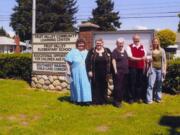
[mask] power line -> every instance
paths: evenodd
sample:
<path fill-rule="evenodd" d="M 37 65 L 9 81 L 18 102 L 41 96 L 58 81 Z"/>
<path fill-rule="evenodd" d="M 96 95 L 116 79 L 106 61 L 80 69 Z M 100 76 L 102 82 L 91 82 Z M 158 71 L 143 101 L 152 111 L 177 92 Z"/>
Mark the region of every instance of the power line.
<path fill-rule="evenodd" d="M 180 7 L 180 3 L 174 3 L 173 5 L 169 4 L 163 5 L 153 5 L 139 6 L 134 6 L 130 7 L 130 6 L 116 5 L 115 3 L 115 7 L 117 10 L 117 8 L 122 10 L 137 9 L 145 9 L 158 8 L 162 8 L 160 9 L 164 8 L 168 8 L 172 7 L 170 8 L 176 7 Z M 93 9 L 97 7 L 97 6 L 93 8 L 89 6 L 85 7 L 79 7 L 82 9 Z M 126 8 L 121 8 L 123 7 L 124 7 Z M 118 8 L 119 6 L 120 8 Z"/>
<path fill-rule="evenodd" d="M 0 20 L 0 22 L 7 22 L 11 20 L 9 20 Z"/>
<path fill-rule="evenodd" d="M 129 7 L 134 6 L 132 7 L 137 6 L 143 6 L 147 4 L 148 5 L 169 5 L 174 4 L 172 5 L 176 4 L 177 6 L 177 1 L 165 2 L 161 2 L 157 1 L 159 2 L 156 1 L 155 3 L 149 2 L 145 3 L 131 4 L 127 3 L 129 4 L 122 4 L 120 5 L 120 3 L 116 3 L 115 0 L 114 1 L 115 5 L 123 6 Z"/>
<path fill-rule="evenodd" d="M 146 7 L 152 6 L 156 6 L 160 5 L 163 6 L 161 5 L 166 6 L 175 6 L 179 4 L 180 6 L 180 3 L 171 3 L 173 2 L 167 3 L 156 3 L 152 4 L 154 3 L 147 4 L 149 3 L 141 4 L 130 4 L 126 5 L 118 3 L 117 4 L 115 1 L 114 6 L 127 7 L 137 7 L 135 8 L 144 7 L 148 6 Z M 91 8 L 93 7 L 87 6 L 78 6 L 81 8 Z M 97 5 L 96 6 L 97 8 Z"/>
<path fill-rule="evenodd" d="M 143 18 L 141 19 L 146 18 L 153 18 L 151 19 L 156 18 L 174 18 L 179 16 L 175 16 L 171 15 L 172 16 L 168 15 L 170 16 L 133 16 L 121 17 L 121 19 L 138 19 L 136 18 L 140 19 Z M 89 18 L 78 18 L 75 20 L 86 20 Z M 6 19 L 2 20 L 0 19 L 0 21 L 11 21 Z"/>
<path fill-rule="evenodd" d="M 140 16 L 142 17 L 138 16 L 131 16 L 127 17 L 122 17 L 119 19 L 146 19 L 151 18 L 149 19 L 158 18 L 175 18 L 178 16 Z M 87 20 L 87 18 L 79 18 L 76 20 Z"/>
<path fill-rule="evenodd" d="M 180 11 L 173 11 L 175 12 L 171 11 L 173 12 L 151 12 L 137 13 L 132 13 L 120 14 L 121 15 L 141 15 L 154 14 L 176 14 L 180 13 Z"/>
<path fill-rule="evenodd" d="M 176 11 L 172 12 L 149 12 L 141 13 L 139 12 L 135 13 L 131 13 L 121 14 L 120 12 L 120 16 L 129 15 L 152 15 L 159 14 L 157 15 L 162 14 L 166 14 L 164 15 L 171 14 L 179 14 L 180 12 L 180 11 Z M 92 14 L 78 14 L 78 16 L 82 16 L 87 17 L 92 16 Z M 77 16 L 76 15 L 76 17 L 77 17 Z"/>
<path fill-rule="evenodd" d="M 121 19 L 132 19 L 135 18 L 133 19 L 138 18 L 174 18 L 179 16 L 130 16 L 128 17 L 121 17 Z"/>

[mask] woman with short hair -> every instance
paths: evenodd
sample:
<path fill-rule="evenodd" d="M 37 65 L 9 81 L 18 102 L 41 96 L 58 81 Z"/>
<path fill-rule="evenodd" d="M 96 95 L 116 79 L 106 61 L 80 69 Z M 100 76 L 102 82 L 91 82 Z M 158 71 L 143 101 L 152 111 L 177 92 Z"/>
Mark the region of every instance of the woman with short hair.
<path fill-rule="evenodd" d="M 129 72 L 128 65 L 128 56 L 126 51 L 124 47 L 124 40 L 123 38 L 119 38 L 116 42 L 116 46 L 117 46 L 112 53 L 112 62 L 114 71 L 113 80 L 114 85 L 113 96 L 113 105 L 116 107 L 121 107 L 122 102 L 124 94 L 126 88 L 128 72 Z"/>
<path fill-rule="evenodd" d="M 106 104 L 107 102 L 107 97 L 108 81 L 108 77 L 111 73 L 111 51 L 107 48 L 103 47 L 104 42 L 103 41 L 102 39 L 99 39 L 95 41 L 95 48 L 92 48 L 89 52 L 86 61 L 86 65 L 88 73 L 89 76 L 91 80 L 92 92 L 92 103 L 98 105 Z"/>
<path fill-rule="evenodd" d="M 78 39 L 76 43 L 76 48 L 73 49 L 66 55 L 65 60 L 67 63 L 67 72 L 71 77 L 72 78 L 70 84 L 71 96 L 71 100 L 76 103 L 88 103 L 92 101 L 91 90 L 91 88 L 90 83 L 88 78 L 85 64 L 85 60 L 87 56 L 88 51 L 86 49 L 86 44 L 84 39 Z"/>
<path fill-rule="evenodd" d="M 149 104 L 153 103 L 153 97 L 155 101 L 159 103 L 160 101 L 161 103 L 162 95 L 162 83 L 164 78 L 165 78 L 167 66 L 166 61 L 166 56 L 165 52 L 163 48 L 161 48 L 159 39 L 158 38 L 154 38 L 152 41 L 152 58 L 148 61 L 150 61 L 150 67 L 147 74 L 148 74 L 148 81 L 147 96 L 146 94 L 147 99 L 147 103 Z M 156 88 L 155 86 L 156 83 Z M 153 94 L 154 92 L 154 96 Z"/>

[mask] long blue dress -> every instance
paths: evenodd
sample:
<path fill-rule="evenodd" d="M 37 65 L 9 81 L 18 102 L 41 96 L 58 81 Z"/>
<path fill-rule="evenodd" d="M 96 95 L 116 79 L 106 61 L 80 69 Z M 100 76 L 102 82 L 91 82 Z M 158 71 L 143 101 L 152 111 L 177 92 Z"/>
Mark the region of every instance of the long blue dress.
<path fill-rule="evenodd" d="M 77 49 L 73 49 L 66 55 L 65 60 L 66 61 L 70 63 L 72 81 L 70 82 L 71 96 L 71 100 L 75 102 L 91 102 L 92 100 L 91 88 L 90 83 L 88 78 L 85 64 L 85 60 L 87 56 L 88 50 L 80 51 Z"/>

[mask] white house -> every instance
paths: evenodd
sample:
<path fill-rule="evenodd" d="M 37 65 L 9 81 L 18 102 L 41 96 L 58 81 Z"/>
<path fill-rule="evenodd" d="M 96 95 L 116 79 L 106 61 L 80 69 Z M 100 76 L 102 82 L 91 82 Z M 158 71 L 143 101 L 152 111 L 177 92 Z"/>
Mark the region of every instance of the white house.
<path fill-rule="evenodd" d="M 16 44 L 14 39 L 8 37 L 2 36 L 0 36 L 0 53 L 14 53 L 15 52 Z M 21 52 L 24 52 L 26 49 L 26 43 L 22 42 L 20 42 L 20 46 Z"/>
<path fill-rule="evenodd" d="M 174 57 L 176 58 L 180 58 L 180 33 L 176 33 L 176 42 L 177 48 L 176 53 Z"/>

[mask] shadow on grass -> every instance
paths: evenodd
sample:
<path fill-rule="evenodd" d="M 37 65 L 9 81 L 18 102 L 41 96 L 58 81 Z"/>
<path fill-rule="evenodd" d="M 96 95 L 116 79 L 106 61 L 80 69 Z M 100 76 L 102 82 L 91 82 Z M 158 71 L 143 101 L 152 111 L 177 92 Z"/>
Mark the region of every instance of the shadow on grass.
<path fill-rule="evenodd" d="M 63 102 L 67 102 L 72 103 L 71 99 L 70 101 L 70 96 L 62 96 L 64 97 L 60 97 L 59 96 L 58 101 Z"/>
<path fill-rule="evenodd" d="M 79 103 L 71 101 L 70 96 L 66 95 L 68 96 L 62 96 L 57 99 L 59 102 L 67 102 L 75 105 L 82 106 L 95 106 L 97 105 L 90 102 L 79 102 Z M 108 99 L 106 104 L 104 105 L 112 105 L 112 99 Z M 100 106 L 101 106 L 101 105 L 100 104 Z"/>
<path fill-rule="evenodd" d="M 163 126 L 167 126 L 171 128 L 169 132 L 171 132 L 168 134 L 173 135 L 180 135 L 180 132 L 176 129 L 180 128 L 180 116 L 163 116 L 160 121 L 159 124 Z"/>

